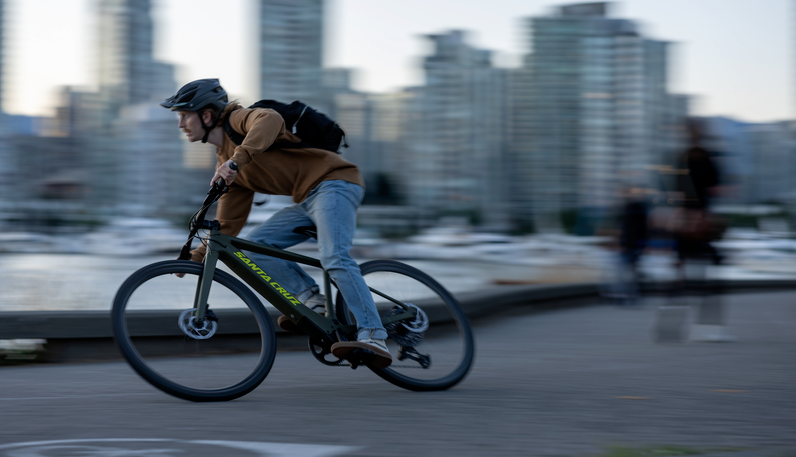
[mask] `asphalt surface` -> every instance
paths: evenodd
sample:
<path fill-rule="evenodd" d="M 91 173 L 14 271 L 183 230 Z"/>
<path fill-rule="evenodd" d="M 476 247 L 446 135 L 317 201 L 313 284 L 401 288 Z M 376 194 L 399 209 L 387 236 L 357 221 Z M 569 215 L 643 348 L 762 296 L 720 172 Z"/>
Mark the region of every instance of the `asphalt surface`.
<path fill-rule="evenodd" d="M 476 322 L 477 354 L 473 370 L 461 384 L 446 392 L 416 393 L 397 388 L 363 369 L 322 366 L 304 351 L 279 351 L 272 372 L 259 388 L 241 399 L 226 403 L 200 404 L 179 400 L 152 388 L 123 363 L 28 365 L 0 368 L 0 457 L 67 456 L 258 456 L 273 455 L 330 456 L 439 456 L 588 456 L 609 455 L 608 447 L 682 446 L 710 454 L 783 456 L 796 454 L 796 293 L 760 293 L 725 297 L 727 329 L 738 341 L 725 343 L 687 342 L 658 343 L 654 338 L 659 305 L 668 303 L 664 298 L 650 298 L 639 308 L 625 309 L 605 304 L 532 313 L 528 307 Z"/>

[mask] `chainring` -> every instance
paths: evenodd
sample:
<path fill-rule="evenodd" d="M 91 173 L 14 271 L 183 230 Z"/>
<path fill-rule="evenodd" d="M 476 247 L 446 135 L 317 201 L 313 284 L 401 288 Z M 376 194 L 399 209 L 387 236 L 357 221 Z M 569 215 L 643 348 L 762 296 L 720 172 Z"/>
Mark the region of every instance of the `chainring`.
<path fill-rule="evenodd" d="M 325 365 L 332 366 L 343 366 L 347 365 L 347 362 L 341 359 L 334 357 L 331 352 L 324 348 L 313 343 L 312 340 L 308 340 L 309 349 L 314 358 L 320 362 Z M 330 356 L 336 360 L 330 360 L 325 357 Z"/>

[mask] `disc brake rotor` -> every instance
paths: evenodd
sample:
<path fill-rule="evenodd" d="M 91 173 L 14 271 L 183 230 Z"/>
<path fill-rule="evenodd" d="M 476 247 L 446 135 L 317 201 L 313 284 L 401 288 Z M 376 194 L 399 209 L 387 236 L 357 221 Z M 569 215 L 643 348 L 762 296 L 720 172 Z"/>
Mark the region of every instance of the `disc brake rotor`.
<path fill-rule="evenodd" d="M 410 303 L 403 304 L 408 308 L 416 310 L 416 317 L 411 321 L 407 321 L 395 322 L 385 325 L 389 337 L 399 345 L 407 347 L 414 347 L 420 344 L 424 337 L 424 333 L 429 327 L 429 320 L 427 314 L 421 309 L 415 305 Z M 400 314 L 407 310 L 395 305 L 387 314 L 388 317 Z"/>
<path fill-rule="evenodd" d="M 194 308 L 183 311 L 178 318 L 178 323 L 179 327 L 184 334 L 193 339 L 201 340 L 211 338 L 216 333 L 218 325 L 217 322 L 209 319 L 204 319 L 199 326 L 195 317 L 193 314 L 195 310 Z"/>

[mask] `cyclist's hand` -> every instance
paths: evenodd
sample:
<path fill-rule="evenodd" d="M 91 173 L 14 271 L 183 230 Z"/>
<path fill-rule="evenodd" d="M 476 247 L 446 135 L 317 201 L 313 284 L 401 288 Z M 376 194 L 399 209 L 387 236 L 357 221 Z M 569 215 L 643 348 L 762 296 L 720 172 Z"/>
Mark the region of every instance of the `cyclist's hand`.
<path fill-rule="evenodd" d="M 183 278 L 185 275 L 185 273 L 175 273 L 173 274 L 179 278 Z M 180 259 L 179 256 L 175 259 L 178 260 Z"/>
<path fill-rule="evenodd" d="M 221 165 L 216 171 L 211 181 L 211 186 L 222 177 L 225 181 L 228 186 L 233 182 L 238 173 L 236 164 L 230 160 Z"/>
<path fill-rule="evenodd" d="M 185 275 L 185 273 L 175 273 L 173 274 L 179 278 L 183 278 Z M 174 259 L 176 260 L 181 260 L 180 256 L 179 256 Z"/>

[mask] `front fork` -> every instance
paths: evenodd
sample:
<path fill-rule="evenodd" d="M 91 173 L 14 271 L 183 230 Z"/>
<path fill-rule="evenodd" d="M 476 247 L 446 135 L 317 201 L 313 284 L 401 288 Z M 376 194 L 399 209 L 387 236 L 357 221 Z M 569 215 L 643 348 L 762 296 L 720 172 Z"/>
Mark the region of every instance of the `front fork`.
<path fill-rule="evenodd" d="M 194 309 L 196 310 L 195 315 L 196 323 L 201 324 L 207 313 L 208 303 L 207 303 L 215 272 L 216 266 L 219 256 L 217 252 L 211 249 L 209 244 L 203 262 L 203 270 L 198 282 L 195 296 Z"/>

